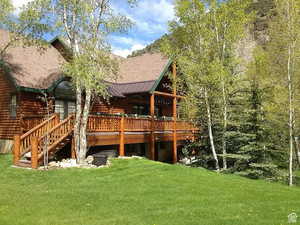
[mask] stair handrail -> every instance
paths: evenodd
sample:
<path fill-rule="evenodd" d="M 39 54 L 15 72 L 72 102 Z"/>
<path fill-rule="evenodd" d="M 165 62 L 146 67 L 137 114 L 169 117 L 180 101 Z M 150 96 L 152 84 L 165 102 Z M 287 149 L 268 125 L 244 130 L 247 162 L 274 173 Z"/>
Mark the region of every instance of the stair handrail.
<path fill-rule="evenodd" d="M 41 158 L 43 154 L 42 147 L 43 140 L 48 136 L 49 140 L 48 147 L 48 152 L 50 152 L 55 145 L 62 139 L 66 136 L 67 136 L 72 132 L 74 128 L 73 123 L 74 125 L 74 115 L 71 115 L 66 118 L 66 119 L 62 121 L 58 124 L 53 127 L 46 133 L 42 136 L 38 138 L 38 143 L 37 141 L 38 147 L 38 159 L 40 159 Z M 57 134 L 56 135 L 54 134 L 55 132 L 56 131 L 63 127 L 65 124 L 67 127 L 66 132 Z"/>
<path fill-rule="evenodd" d="M 57 114 L 53 114 L 51 117 L 32 129 L 27 132 L 20 137 L 20 156 L 22 156 L 28 152 L 30 151 L 31 141 L 33 137 L 39 137 L 42 135 L 43 135 L 48 132 L 48 130 L 55 126 L 57 124 L 59 124 L 59 115 Z"/>

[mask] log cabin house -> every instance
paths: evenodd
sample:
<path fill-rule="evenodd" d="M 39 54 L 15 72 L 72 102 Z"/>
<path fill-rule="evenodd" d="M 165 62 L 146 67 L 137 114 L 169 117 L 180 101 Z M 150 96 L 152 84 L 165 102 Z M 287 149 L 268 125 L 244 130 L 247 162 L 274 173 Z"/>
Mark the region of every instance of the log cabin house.
<path fill-rule="evenodd" d="M 186 141 L 194 140 L 197 129 L 192 123 L 177 119 L 177 103 L 183 97 L 176 94 L 176 87 L 170 88 L 172 84 L 168 75 L 176 76 L 176 65 L 160 54 L 154 53 L 126 59 L 122 58 L 116 58 L 120 63 L 119 75 L 117 81 L 109 83 L 109 91 L 111 98 L 107 101 L 95 98 L 92 105 L 88 122 L 88 144 L 92 151 L 100 151 L 106 149 L 115 149 L 120 156 L 133 154 L 144 155 L 152 160 L 169 161 L 177 162 L 177 146 L 181 145 Z M 75 95 L 68 78 L 63 76 L 60 69 L 66 58 L 65 43 L 58 38 L 50 42 L 49 47 L 42 51 L 34 46 L 27 47 L 15 46 L 9 49 L 5 57 L 6 66 L 0 69 L 0 144 L 1 152 L 7 152 L 12 151 L 14 155 L 14 165 L 36 168 L 43 162 L 43 145 L 48 137 L 48 151 L 50 155 L 62 150 L 69 152 L 70 156 L 75 157 L 75 152 L 73 146 L 73 127 L 75 108 Z M 0 29 L 0 47 L 9 41 L 9 33 Z"/>

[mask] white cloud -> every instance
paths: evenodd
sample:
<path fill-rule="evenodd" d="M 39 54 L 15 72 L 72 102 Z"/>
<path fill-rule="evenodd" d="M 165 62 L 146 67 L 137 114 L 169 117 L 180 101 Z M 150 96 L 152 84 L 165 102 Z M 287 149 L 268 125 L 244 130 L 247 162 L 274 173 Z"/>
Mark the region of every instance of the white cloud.
<path fill-rule="evenodd" d="M 125 49 L 118 48 L 114 48 L 114 46 L 112 52 L 116 55 L 122 56 L 123 57 L 127 57 L 129 55 L 134 51 L 142 49 L 146 47 L 146 45 L 139 44 L 135 44 L 130 48 L 123 48 Z"/>
<path fill-rule="evenodd" d="M 15 8 L 16 9 L 14 13 L 17 15 L 20 13 L 21 9 L 21 7 L 25 5 L 31 1 L 33 0 L 12 0 L 12 3 Z"/>
<path fill-rule="evenodd" d="M 140 0 L 135 8 L 125 8 L 118 4 L 114 4 L 113 8 L 118 12 L 125 15 L 133 21 L 138 31 L 146 32 L 146 34 L 167 33 L 167 22 L 173 20 L 175 17 L 174 5 L 172 0 Z"/>
<path fill-rule="evenodd" d="M 138 15 L 143 16 L 157 22 L 166 22 L 170 20 L 174 19 L 175 15 L 174 10 L 174 6 L 172 2 L 171 1 L 163 0 L 154 1 L 144 0 L 139 3 L 137 7 L 138 8 L 136 11 Z"/>
<path fill-rule="evenodd" d="M 141 41 L 130 37 L 120 36 L 112 36 L 114 35 L 110 36 L 110 40 L 114 42 L 116 42 L 123 45 L 129 45 L 131 46 L 141 44 L 147 44 L 145 43 L 141 43 Z"/>

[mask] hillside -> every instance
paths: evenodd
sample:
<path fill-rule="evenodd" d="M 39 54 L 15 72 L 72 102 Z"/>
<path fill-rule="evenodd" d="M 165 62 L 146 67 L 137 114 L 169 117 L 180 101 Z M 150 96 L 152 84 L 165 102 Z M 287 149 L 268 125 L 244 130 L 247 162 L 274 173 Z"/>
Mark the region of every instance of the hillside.
<path fill-rule="evenodd" d="M 292 188 L 276 183 L 269 183 L 259 180 L 252 180 L 232 175 L 221 175 L 207 170 L 159 163 L 143 159 L 114 159 L 110 168 L 92 169 L 69 169 L 53 170 L 48 172 L 13 168 L 10 167 L 12 157 L 0 155 L 0 225 L 75 225 L 79 224 L 90 225 L 105 225 L 109 224 L 122 225 L 168 225 L 196 225 L 234 225 L 287 224 L 287 216 L 292 212 L 300 213 L 300 188 Z"/>
<path fill-rule="evenodd" d="M 268 20 L 269 20 L 268 16 L 270 12 L 270 11 L 274 6 L 273 0 L 254 0 L 253 3 L 250 8 L 249 11 L 256 11 L 257 15 L 253 25 L 254 30 L 250 32 L 252 32 L 255 39 L 258 44 L 264 44 L 266 41 L 266 33 L 268 26 Z M 143 49 L 135 51 L 130 55 L 127 57 L 133 57 L 141 55 L 147 53 L 159 52 L 160 50 L 160 46 L 163 38 L 170 36 L 166 34 L 161 37 L 150 44 Z"/>

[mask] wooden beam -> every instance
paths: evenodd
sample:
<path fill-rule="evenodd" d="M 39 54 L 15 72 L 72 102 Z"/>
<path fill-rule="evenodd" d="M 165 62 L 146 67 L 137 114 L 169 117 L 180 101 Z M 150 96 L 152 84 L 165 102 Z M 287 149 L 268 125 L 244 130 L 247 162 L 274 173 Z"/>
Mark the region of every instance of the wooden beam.
<path fill-rule="evenodd" d="M 155 97 L 153 93 L 150 98 L 150 110 L 151 120 L 151 124 L 150 141 L 150 158 L 151 160 L 155 160 L 155 132 L 154 121 L 155 105 Z"/>
<path fill-rule="evenodd" d="M 173 84 L 173 97 L 174 95 L 173 102 L 173 163 L 177 163 L 177 128 L 177 99 L 176 95 L 177 90 L 176 85 L 176 65 L 174 62 L 172 65 Z"/>
<path fill-rule="evenodd" d="M 173 92 L 172 94 L 170 93 L 155 91 L 154 91 L 153 94 L 162 96 L 166 97 L 175 98 L 173 97 L 184 99 L 182 98 L 186 98 L 184 96 L 180 96 L 175 94 L 175 96 Z"/>
<path fill-rule="evenodd" d="M 37 137 L 33 137 L 32 139 L 31 152 L 31 168 L 33 169 L 37 169 L 38 167 L 38 139 Z"/>
<path fill-rule="evenodd" d="M 76 159 L 76 155 L 75 144 L 75 140 L 74 135 L 73 135 L 71 143 L 71 157 L 72 159 Z"/>
<path fill-rule="evenodd" d="M 176 96 L 177 94 L 176 79 L 177 74 L 176 65 L 174 62 L 172 65 L 172 69 L 173 83 L 173 95 Z"/>
<path fill-rule="evenodd" d="M 120 143 L 120 138 L 119 136 L 115 134 L 107 135 L 99 135 L 101 134 L 97 135 L 87 136 L 88 140 L 89 146 L 96 146 L 119 145 Z M 125 132 L 124 144 L 132 144 L 145 143 L 150 144 L 151 137 L 150 133 L 147 132 L 143 133 L 137 132 L 139 133 L 127 134 Z M 172 142 L 173 140 L 173 133 L 155 133 L 155 141 L 164 142 Z M 179 141 L 191 140 L 192 138 L 193 133 L 189 131 L 189 132 L 182 133 L 178 133 L 178 131 L 176 135 L 177 139 L 177 145 Z"/>
<path fill-rule="evenodd" d="M 120 122 L 120 140 L 119 151 L 119 155 L 121 156 L 125 156 L 125 148 L 124 133 L 124 116 L 122 116 Z"/>
<path fill-rule="evenodd" d="M 20 135 L 16 135 L 15 137 L 14 135 L 14 143 L 13 158 L 13 162 L 15 166 L 17 163 L 20 159 L 20 141 L 21 143 Z"/>

